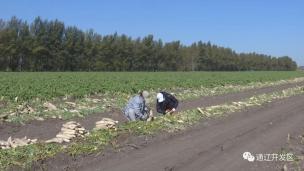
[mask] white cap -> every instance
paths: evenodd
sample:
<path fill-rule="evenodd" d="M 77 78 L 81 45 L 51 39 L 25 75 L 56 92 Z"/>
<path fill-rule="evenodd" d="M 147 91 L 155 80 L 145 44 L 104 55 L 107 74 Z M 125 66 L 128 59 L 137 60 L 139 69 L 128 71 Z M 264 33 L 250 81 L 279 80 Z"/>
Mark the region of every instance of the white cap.
<path fill-rule="evenodd" d="M 158 93 L 157 96 L 158 103 L 159 101 L 160 103 L 164 101 L 165 100 L 163 94 L 162 93 Z"/>

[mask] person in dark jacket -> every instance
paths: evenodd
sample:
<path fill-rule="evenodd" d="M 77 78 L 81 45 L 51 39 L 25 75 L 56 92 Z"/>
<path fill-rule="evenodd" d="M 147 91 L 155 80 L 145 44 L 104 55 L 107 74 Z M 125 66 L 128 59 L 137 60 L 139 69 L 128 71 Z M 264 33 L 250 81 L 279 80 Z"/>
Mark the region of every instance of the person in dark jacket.
<path fill-rule="evenodd" d="M 178 106 L 178 100 L 172 95 L 166 92 L 161 92 L 157 94 L 157 101 L 156 105 L 157 111 L 158 113 L 167 114 L 171 114 L 176 111 L 176 109 Z"/>

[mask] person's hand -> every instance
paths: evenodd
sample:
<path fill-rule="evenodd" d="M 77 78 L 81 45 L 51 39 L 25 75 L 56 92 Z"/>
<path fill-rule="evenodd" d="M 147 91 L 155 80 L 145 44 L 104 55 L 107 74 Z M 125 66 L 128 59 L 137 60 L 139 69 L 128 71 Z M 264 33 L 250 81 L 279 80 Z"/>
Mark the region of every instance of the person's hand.
<path fill-rule="evenodd" d="M 151 109 L 149 112 L 149 117 L 153 117 L 153 111 Z"/>
<path fill-rule="evenodd" d="M 172 115 L 176 110 L 177 109 L 173 108 L 170 110 L 166 110 L 166 114 Z"/>
<path fill-rule="evenodd" d="M 154 120 L 153 112 L 154 111 L 150 110 L 148 119 L 146 120 L 149 122 Z"/>

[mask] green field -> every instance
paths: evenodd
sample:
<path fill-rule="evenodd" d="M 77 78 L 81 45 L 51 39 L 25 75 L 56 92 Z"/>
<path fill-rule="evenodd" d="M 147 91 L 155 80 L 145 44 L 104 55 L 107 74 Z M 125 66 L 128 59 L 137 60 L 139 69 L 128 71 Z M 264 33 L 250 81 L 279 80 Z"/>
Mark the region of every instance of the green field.
<path fill-rule="evenodd" d="M 211 96 L 241 91 L 250 89 L 295 82 L 294 78 L 304 77 L 304 72 L 292 72 L 122 72 L 66 72 L 14 73 L 4 72 L 0 73 L 0 121 L 2 117 L 9 122 L 24 122 L 37 119 L 46 118 L 57 118 L 68 119 L 76 117 L 84 117 L 90 114 L 104 112 L 113 109 L 121 109 L 126 103 L 130 96 L 141 90 L 149 90 L 151 94 L 149 101 L 152 102 L 151 106 L 154 106 L 156 93 L 161 90 L 164 90 L 174 94 L 180 100 L 192 99 L 204 96 Z M 45 102 L 49 102 L 56 106 L 56 110 L 51 110 L 44 106 Z"/>
<path fill-rule="evenodd" d="M 95 93 L 120 93 L 131 94 L 145 89 L 147 90 L 168 89 L 177 87 L 181 88 L 212 87 L 227 85 L 244 85 L 253 82 L 259 82 L 274 81 L 304 76 L 304 72 L 123 72 L 83 72 L 45 73 L 8 73 L 2 72 L 0 75 L 0 96 L 2 100 L 14 100 L 17 96 L 20 101 L 30 100 L 37 97 L 44 100 L 67 95 L 75 97 L 81 97 Z"/>

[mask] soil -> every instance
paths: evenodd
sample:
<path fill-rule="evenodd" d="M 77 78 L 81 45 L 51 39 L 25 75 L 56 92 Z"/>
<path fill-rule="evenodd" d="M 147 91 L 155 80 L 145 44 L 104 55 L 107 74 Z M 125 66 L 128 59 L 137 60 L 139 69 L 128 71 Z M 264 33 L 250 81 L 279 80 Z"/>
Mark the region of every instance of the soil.
<path fill-rule="evenodd" d="M 235 113 L 219 119 L 209 120 L 205 120 L 191 128 L 178 133 L 172 134 L 161 133 L 154 137 L 130 137 L 121 144 L 125 145 L 115 151 L 109 150 L 99 154 L 93 154 L 85 156 L 79 156 L 75 158 L 61 154 L 52 159 L 37 163 L 33 166 L 32 170 L 58 170 L 97 171 L 120 171 L 124 170 L 137 171 L 156 171 L 202 170 L 211 171 L 226 170 L 230 171 L 247 170 L 263 170 L 267 171 L 280 170 L 284 167 L 280 162 L 255 161 L 253 163 L 243 159 L 243 153 L 248 151 L 254 154 L 266 154 L 279 153 L 281 149 L 286 143 L 288 134 L 298 134 L 303 131 L 304 113 L 304 95 L 298 95 L 288 99 L 280 100 L 262 106 L 251 108 L 241 112 Z"/>
<path fill-rule="evenodd" d="M 288 99 L 280 100 L 262 106 L 251 108 L 246 111 L 235 113 L 223 118 L 206 120 L 186 130 L 171 134 L 161 132 L 155 136 L 141 136 L 137 137 L 128 135 L 123 135 L 119 137 L 117 142 L 118 148 L 109 147 L 101 153 L 72 157 L 65 154 L 61 153 L 52 158 L 34 163 L 30 170 L 76 170 L 83 171 L 100 170 L 104 171 L 109 170 L 113 171 L 130 170 L 134 171 L 139 170 L 161 170 L 165 171 L 188 170 L 282 170 L 282 163 L 270 162 L 249 162 L 243 159 L 242 154 L 247 151 L 253 154 L 264 153 L 278 153 L 285 143 L 287 134 L 300 134 L 304 127 L 303 123 L 304 119 L 304 95 L 299 95 Z M 37 138 L 44 140 L 54 137 L 59 132 L 62 125 L 65 121 L 57 119 L 48 119 L 44 121 L 32 121 L 24 125 L 5 123 L 0 125 L 0 139 L 6 139 L 10 136 L 18 138 L 24 137 L 25 135 L 29 138 Z M 281 85 L 272 87 L 266 87 L 258 89 L 210 97 L 205 97 L 193 100 L 186 101 L 182 101 L 178 109 L 180 111 L 194 108 L 221 104 L 227 102 L 238 101 L 258 94 L 274 92 L 304 84 L 303 83 Z M 100 120 L 104 117 L 109 117 L 122 122 L 126 122 L 119 109 L 114 109 L 110 112 L 93 114 L 83 118 L 72 119 L 79 122 L 86 128 L 91 130 L 94 126 L 96 121 Z M 21 170 L 17 168 L 11 168 L 11 170 Z"/>
<path fill-rule="evenodd" d="M 4 140 L 11 136 L 11 137 L 16 138 L 21 138 L 25 136 L 27 136 L 27 138 L 33 139 L 37 138 L 40 140 L 46 140 L 55 137 L 58 132 L 59 132 L 61 128 L 64 123 L 68 122 L 68 120 L 52 119 L 47 119 L 43 121 L 41 121 L 35 120 L 25 124 L 25 125 L 10 123 L 4 122 L 6 123 L 0 124 L 0 134 L 1 140 Z M 90 115 L 84 118 L 75 118 L 71 120 L 81 123 L 82 126 L 90 130 L 94 128 L 96 122 L 100 120 L 105 117 L 111 118 L 120 122 L 126 122 L 127 120 L 122 115 L 118 109 L 113 109 L 109 112 L 103 113 L 98 113 Z"/>

